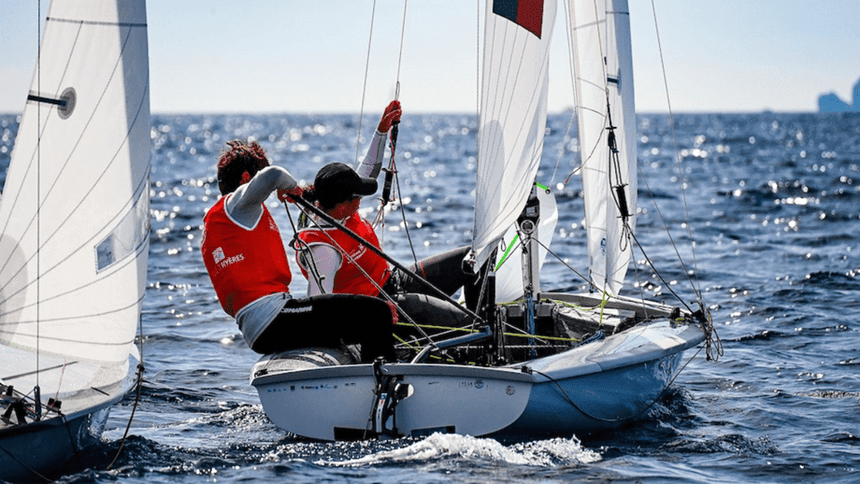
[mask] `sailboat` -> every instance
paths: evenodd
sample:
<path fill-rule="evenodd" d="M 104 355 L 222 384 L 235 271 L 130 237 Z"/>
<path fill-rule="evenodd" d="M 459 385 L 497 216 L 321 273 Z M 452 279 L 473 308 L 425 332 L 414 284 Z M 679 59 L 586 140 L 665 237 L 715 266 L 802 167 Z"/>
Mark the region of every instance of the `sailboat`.
<path fill-rule="evenodd" d="M 144 1 L 92 0 L 87 2 L 54 0 L 46 17 L 39 56 L 0 201 L 0 480 L 34 479 L 52 471 L 98 440 L 106 422 L 110 407 L 120 401 L 134 385 L 141 355 L 135 345 L 146 282 L 149 232 L 150 121 L 147 25 Z"/>
<path fill-rule="evenodd" d="M 681 301 L 675 306 L 621 295 L 634 244 L 637 197 L 636 143 L 629 13 L 626 0 L 566 0 L 575 77 L 576 109 L 589 259 L 584 293 L 542 292 L 539 275 L 557 215 L 551 192 L 535 182 L 543 149 L 547 112 L 549 47 L 557 10 L 555 0 L 516 1 L 487 0 L 485 10 L 475 218 L 471 255 L 465 263 L 475 271 L 484 271 L 485 294 L 478 308 L 480 320 L 465 336 L 422 343 L 403 363 L 343 364 L 351 360 L 336 349 L 311 349 L 264 356 L 253 366 L 250 382 L 258 391 L 265 412 L 276 425 L 297 435 L 324 440 L 425 435 L 440 432 L 487 436 L 579 435 L 615 427 L 643 415 L 661 398 L 683 368 L 685 350 L 700 347 L 715 355 L 716 335 L 705 304 L 694 310 Z"/>

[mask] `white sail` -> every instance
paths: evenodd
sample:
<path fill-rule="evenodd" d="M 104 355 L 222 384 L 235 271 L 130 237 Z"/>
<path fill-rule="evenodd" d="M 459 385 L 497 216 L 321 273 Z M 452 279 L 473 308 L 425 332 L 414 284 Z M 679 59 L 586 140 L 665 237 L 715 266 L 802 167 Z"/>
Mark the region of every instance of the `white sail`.
<path fill-rule="evenodd" d="M 554 1 L 527 1 L 513 2 L 497 0 L 487 0 L 482 73 L 475 217 L 472 247 L 476 257 L 475 266 L 480 267 L 518 217 L 533 186 L 541 157 L 547 109 L 547 81 L 549 45 L 555 20 L 556 9 Z"/>
<path fill-rule="evenodd" d="M 586 219 L 591 281 L 597 290 L 617 295 L 622 286 L 631 255 L 630 235 L 634 227 L 637 197 L 635 121 L 629 15 L 627 0 L 606 0 L 582 1 L 568 0 L 574 53 L 575 85 L 582 164 L 581 171 L 586 212 Z M 623 186 L 629 217 L 621 217 L 613 190 L 614 186 Z M 608 144 L 610 122 L 614 126 L 618 153 L 617 164 L 613 163 Z"/>
<path fill-rule="evenodd" d="M 146 283 L 149 225 L 150 122 L 147 30 L 145 1 L 95 0 L 53 1 L 45 23 L 41 51 L 15 145 L 0 204 L 0 360 L 3 368 L 0 379 L 25 391 L 38 381 L 44 394 L 56 395 L 97 390 L 109 394 L 127 375 L 130 358 L 136 354 L 134 343 Z M 52 105 L 51 100 L 65 100 L 65 106 Z"/>

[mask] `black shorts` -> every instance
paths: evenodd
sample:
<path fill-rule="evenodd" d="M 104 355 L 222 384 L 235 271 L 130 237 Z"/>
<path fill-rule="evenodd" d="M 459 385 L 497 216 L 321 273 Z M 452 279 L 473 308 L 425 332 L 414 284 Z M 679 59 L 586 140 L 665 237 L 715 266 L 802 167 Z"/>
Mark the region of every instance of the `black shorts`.
<path fill-rule="evenodd" d="M 297 299 L 288 299 L 280 312 L 255 341 L 252 348 L 255 352 L 266 354 L 293 349 L 316 347 L 338 348 L 343 344 L 361 344 L 362 362 L 371 362 L 379 356 L 394 362 L 392 314 L 389 306 L 383 301 L 374 297 L 342 294 L 326 294 Z"/>

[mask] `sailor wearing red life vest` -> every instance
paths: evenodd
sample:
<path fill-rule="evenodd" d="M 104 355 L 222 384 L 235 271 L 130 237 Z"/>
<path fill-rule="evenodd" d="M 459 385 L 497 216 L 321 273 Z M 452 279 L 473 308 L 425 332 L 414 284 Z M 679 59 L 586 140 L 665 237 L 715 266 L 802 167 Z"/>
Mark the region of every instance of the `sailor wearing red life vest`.
<path fill-rule="evenodd" d="M 379 296 L 383 292 L 395 300 L 402 310 L 419 323 L 435 322 L 450 326 L 462 324 L 466 321 L 462 312 L 451 309 L 450 304 L 433 296 L 426 286 L 398 269 L 392 270 L 384 259 L 336 227 L 316 219 L 311 226 L 298 232 L 298 237 L 303 243 L 296 255 L 302 273 L 308 280 L 308 294 L 334 293 Z M 342 163 L 331 163 L 320 169 L 315 178 L 313 189 L 305 191 L 303 196 L 312 201 L 330 216 L 378 249 L 380 244 L 372 226 L 358 214 L 361 197 L 375 193 L 378 185 L 375 179 L 380 172 L 383 159 L 385 135 L 393 125 L 400 121 L 401 109 L 399 101 L 392 101 L 386 109 L 376 131 L 367 157 L 360 162 L 356 171 Z M 461 263 L 469 248 L 463 247 L 418 261 L 411 269 L 447 294 L 452 295 L 461 287 L 467 287 L 467 301 L 477 299 L 470 293 L 476 278 L 461 271 Z M 316 272 L 313 278 L 308 271 Z"/>
<path fill-rule="evenodd" d="M 307 260 L 299 255 L 298 261 L 303 274 L 310 281 L 308 294 L 329 293 L 377 296 L 390 275 L 388 263 L 381 257 L 336 227 L 318 223 L 299 232 L 298 237 L 312 251 L 318 273 L 326 275 L 322 280 L 322 289 L 316 284 L 316 280 L 308 275 Z M 373 245 L 379 248 L 379 242 L 372 226 L 357 213 L 361 196 L 376 193 L 377 180 L 360 176 L 347 165 L 340 163 L 333 163 L 323 167 L 314 178 L 314 190 L 318 193 L 317 200 L 319 206 L 346 227 Z"/>
<path fill-rule="evenodd" d="M 368 362 L 380 357 L 394 361 L 390 308 L 382 300 L 360 295 L 330 294 L 297 299 L 289 294 L 291 271 L 278 227 L 263 202 L 276 190 L 280 199 L 302 193 L 295 180 L 285 168 L 270 165 L 261 147 L 255 142 L 231 141 L 218 158 L 218 185 L 223 196 L 205 215 L 201 251 L 204 262 L 222 308 L 236 320 L 244 339 L 252 350 L 265 354 L 291 349 L 319 346 L 336 348 L 343 344 L 361 344 L 362 360 Z"/>

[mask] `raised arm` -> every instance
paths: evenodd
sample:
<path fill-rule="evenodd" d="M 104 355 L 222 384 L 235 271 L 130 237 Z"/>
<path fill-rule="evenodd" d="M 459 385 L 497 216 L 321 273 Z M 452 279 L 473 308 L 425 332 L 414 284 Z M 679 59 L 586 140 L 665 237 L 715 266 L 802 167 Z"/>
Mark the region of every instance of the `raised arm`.
<path fill-rule="evenodd" d="M 279 191 L 279 195 L 289 192 L 300 193 L 297 182 L 287 170 L 279 166 L 272 165 L 262 169 L 252 178 L 248 182 L 241 185 L 236 189 L 227 201 L 226 209 L 233 218 L 246 227 L 250 227 L 254 225 L 262 212 L 261 205 L 275 190 Z"/>
<path fill-rule="evenodd" d="M 386 108 L 372 139 L 366 155 L 363 159 L 358 162 L 355 170 L 360 176 L 373 178 L 377 178 L 381 170 L 385 149 L 385 141 L 386 135 L 393 125 L 399 123 L 402 113 L 399 101 L 394 100 Z"/>

